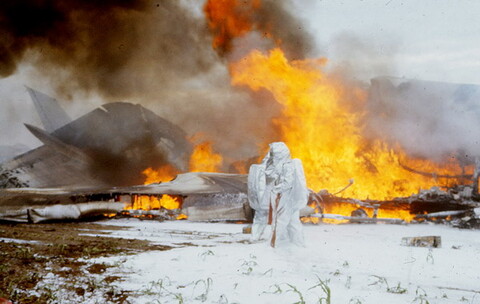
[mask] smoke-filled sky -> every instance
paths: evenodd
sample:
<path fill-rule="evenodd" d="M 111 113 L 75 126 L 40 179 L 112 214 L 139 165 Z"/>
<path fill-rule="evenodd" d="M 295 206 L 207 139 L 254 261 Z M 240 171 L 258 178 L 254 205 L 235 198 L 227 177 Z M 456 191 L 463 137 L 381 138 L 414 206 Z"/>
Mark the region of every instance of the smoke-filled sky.
<path fill-rule="evenodd" d="M 199 1 L 149 1 L 145 0 L 101 1 L 80 0 L 58 1 L 48 0 L 38 1 L 21 0 L 1 2 L 0 7 L 0 97 L 0 145 L 22 143 L 29 145 L 39 144 L 23 126 L 23 122 L 39 125 L 39 120 L 34 111 L 24 84 L 58 98 L 73 118 L 107 102 L 123 100 L 142 104 L 186 129 L 189 134 L 204 132 L 215 139 L 222 138 L 217 144 L 217 149 L 229 152 L 232 157 L 254 156 L 257 147 L 255 142 L 272 136 L 268 119 L 278 114 L 278 108 L 265 101 L 271 97 L 260 95 L 253 96 L 245 91 L 231 88 L 226 63 L 230 57 L 214 51 L 211 46 L 212 38 L 203 15 L 203 3 Z M 292 57 L 305 56 L 327 56 L 331 70 L 339 69 L 367 85 L 370 78 L 383 75 L 430 80 L 480 84 L 480 43 L 478 39 L 480 3 L 473 1 L 410 0 L 329 1 L 272 1 L 263 1 L 269 9 L 255 18 L 265 18 L 292 53 Z M 251 35 L 234 45 L 240 48 L 261 41 L 261 36 Z M 230 59 L 238 55 L 232 52 Z M 219 124 L 228 128 L 218 128 Z"/>

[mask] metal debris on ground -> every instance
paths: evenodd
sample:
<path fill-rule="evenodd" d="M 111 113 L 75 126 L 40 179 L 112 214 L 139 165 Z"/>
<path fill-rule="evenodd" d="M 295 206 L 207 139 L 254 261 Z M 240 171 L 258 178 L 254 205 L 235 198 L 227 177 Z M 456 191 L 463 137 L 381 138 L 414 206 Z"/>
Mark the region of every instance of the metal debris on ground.
<path fill-rule="evenodd" d="M 401 243 L 401 245 L 406 246 L 418 247 L 439 248 L 441 247 L 441 237 L 439 236 L 421 236 L 417 237 L 403 237 Z"/>

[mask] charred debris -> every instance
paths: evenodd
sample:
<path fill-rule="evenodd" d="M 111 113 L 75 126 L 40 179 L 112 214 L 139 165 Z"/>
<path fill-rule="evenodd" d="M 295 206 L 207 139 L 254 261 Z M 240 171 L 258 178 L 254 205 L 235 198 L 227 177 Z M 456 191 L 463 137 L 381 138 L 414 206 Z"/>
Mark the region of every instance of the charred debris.
<path fill-rule="evenodd" d="M 412 217 L 411 223 L 422 223 L 426 222 L 450 225 L 454 227 L 472 229 L 480 229 L 480 194 L 472 192 L 475 187 L 466 185 L 462 185 L 443 190 L 437 187 L 433 187 L 427 190 L 422 190 L 417 194 L 406 197 L 401 197 L 383 201 L 375 200 L 361 200 L 341 197 L 330 194 L 324 191 L 314 195 L 315 200 L 311 201 L 310 206 L 318 208 L 322 210 L 330 204 L 336 204 L 351 205 L 357 208 L 348 216 L 344 216 L 320 212 L 311 216 L 323 219 L 332 219 L 342 221 L 348 221 L 352 223 L 375 223 L 402 224 L 406 223 L 404 220 L 396 218 L 382 218 L 377 215 L 379 210 L 396 211 L 400 210 L 407 211 Z M 372 210 L 372 216 L 368 216 L 366 210 Z"/>
<path fill-rule="evenodd" d="M 23 153 L 6 156 L 0 166 L 0 220 L 5 221 L 35 223 L 54 220 L 73 220 L 96 217 L 135 217 L 159 220 L 187 219 L 193 221 L 250 222 L 253 218 L 247 196 L 247 176 L 240 174 L 212 173 L 191 173 L 180 174 L 171 182 L 143 185 L 141 173 L 145 168 L 170 164 L 182 171 L 186 170 L 192 147 L 183 130 L 140 105 L 125 103 L 108 103 L 73 121 L 55 99 L 27 87 L 42 122 L 42 128 L 25 124 L 26 128 L 44 144 L 30 151 L 12 149 Z M 399 218 L 383 218 L 378 216 L 378 210 L 403 210 L 412 215 L 410 222 L 428 222 L 448 224 L 460 228 L 480 228 L 480 196 L 478 190 L 478 164 L 476 174 L 464 178 L 471 179 L 471 185 L 456 186 L 445 190 L 433 188 L 414 195 L 385 201 L 352 199 L 322 191 L 318 193 L 311 191 L 309 205 L 301 211 L 301 216 L 308 222 L 322 221 L 326 219 L 352 223 L 380 223 L 401 224 L 406 222 Z M 160 200 L 165 196 L 171 196 L 179 205 L 175 208 L 138 208 L 140 199 Z M 349 216 L 327 213 L 328 206 L 333 204 L 347 205 L 353 210 Z M 417 174 L 433 174 L 423 172 Z"/>

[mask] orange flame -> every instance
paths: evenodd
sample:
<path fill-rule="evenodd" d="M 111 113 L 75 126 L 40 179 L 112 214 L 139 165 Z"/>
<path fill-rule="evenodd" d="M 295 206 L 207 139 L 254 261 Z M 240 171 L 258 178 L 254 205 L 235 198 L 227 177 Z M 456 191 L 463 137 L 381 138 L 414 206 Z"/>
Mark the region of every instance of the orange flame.
<path fill-rule="evenodd" d="M 233 85 L 246 85 L 255 91 L 263 89 L 271 92 L 276 101 L 283 106 L 282 115 L 272 122 L 278 128 L 281 140 L 289 146 L 293 157 L 300 158 L 303 162 L 309 188 L 316 190 L 325 189 L 335 192 L 343 188 L 350 179 L 355 179 L 354 184 L 343 191 L 342 195 L 349 197 L 377 199 L 388 199 L 400 196 L 408 196 L 423 189 L 438 185 L 446 184 L 447 180 L 416 174 L 404 169 L 400 164 L 405 164 L 414 169 L 448 175 L 455 175 L 473 172 L 473 168 L 462 168 L 454 161 L 449 161 L 443 166 L 426 160 L 408 158 L 405 152 L 398 146 L 390 146 L 380 140 L 368 140 L 362 136 L 361 124 L 365 112 L 357 109 L 364 105 L 366 98 L 366 92 L 360 88 L 345 85 L 324 73 L 321 68 L 326 64 L 326 59 L 313 59 L 291 61 L 287 60 L 283 52 L 277 48 L 265 54 L 255 50 L 240 61 L 230 65 Z M 257 13 L 261 5 L 261 0 L 208 0 L 204 10 L 208 18 L 208 24 L 214 35 L 213 46 L 220 54 L 231 52 L 233 39 L 246 35 L 249 31 L 258 30 L 265 31 L 256 21 L 259 17 Z M 222 164 L 222 156 L 214 152 L 210 142 L 204 142 L 195 146 L 190 159 L 190 172 L 216 172 Z M 343 203 L 329 203 L 325 208 L 324 213 L 348 215 L 360 206 Z M 400 208 L 394 210 L 380 208 L 377 217 L 399 218 L 409 221 L 414 217 L 408 211 Z M 163 202 L 154 197 L 143 198 L 147 202 L 142 202 L 139 196 L 138 209 L 148 204 L 149 208 L 160 208 L 161 204 L 178 208 L 179 204 Z M 159 172 L 149 168 L 144 171 L 148 182 L 166 181 L 172 178 L 152 177 Z M 247 172 L 240 162 L 232 166 L 239 171 Z M 373 209 L 365 209 L 369 216 L 373 216 Z M 271 38 L 269 33 L 265 33 L 266 38 Z"/>
<path fill-rule="evenodd" d="M 181 204 L 179 198 L 168 195 L 162 195 L 161 199 L 157 196 L 141 195 L 135 195 L 134 198 L 132 209 L 148 210 L 157 209 L 163 208 L 171 210 L 180 208 Z"/>
<path fill-rule="evenodd" d="M 260 7 L 261 3 L 260 0 L 209 0 L 206 4 L 204 8 L 205 13 L 208 19 L 208 24 L 214 35 L 213 43 L 213 47 L 223 54 L 231 51 L 233 39 L 244 35 L 253 30 L 253 12 Z"/>
<path fill-rule="evenodd" d="M 223 159 L 221 155 L 214 152 L 212 146 L 211 142 L 204 142 L 195 146 L 190 158 L 189 166 L 191 172 L 218 172 L 219 167 L 222 165 Z"/>
<path fill-rule="evenodd" d="M 144 182 L 145 185 L 155 183 L 167 182 L 173 180 L 177 174 L 177 170 L 173 167 L 169 165 L 165 165 L 156 170 L 155 170 L 150 167 L 141 172 L 143 173 L 142 174 L 146 176 L 146 178 Z"/>
<path fill-rule="evenodd" d="M 195 146 L 190 158 L 190 171 L 195 172 L 217 172 L 219 167 L 222 163 L 223 159 L 221 155 L 214 152 L 210 142 L 204 142 Z M 167 209 L 177 209 L 181 207 L 181 202 L 179 198 L 168 195 L 162 195 L 160 200 L 158 196 L 140 195 L 135 195 L 133 198 L 133 204 L 128 208 L 133 209 L 148 210 L 164 208 Z M 156 170 L 149 168 L 146 169 L 142 172 L 146 177 L 144 184 L 149 184 L 154 183 L 171 181 L 175 177 L 178 172 L 175 168 L 169 165 L 166 165 Z M 176 217 L 177 220 L 186 219 L 187 215 L 181 214 Z"/>
<path fill-rule="evenodd" d="M 439 181 L 407 171 L 398 164 L 401 159 L 406 159 L 406 155 L 397 147 L 395 151 L 379 140 L 369 142 L 361 135 L 360 120 L 364 113 L 348 109 L 345 102 L 347 88 L 338 81 L 326 76 L 321 69 L 326 60 L 314 60 L 288 61 L 280 49 L 273 49 L 268 55 L 255 50 L 240 61 L 231 65 L 232 83 L 236 85 L 246 85 L 256 91 L 262 89 L 270 91 L 277 102 L 283 105 L 282 115 L 273 121 L 280 131 L 282 141 L 289 146 L 293 157 L 300 158 L 303 163 L 309 187 L 316 190 L 329 189 L 332 193 L 344 187 L 349 179 L 354 179 L 355 183 L 341 194 L 348 197 L 386 199 L 401 196 L 407 196 L 440 183 Z M 450 163 L 446 169 L 427 161 L 414 160 L 413 163 L 426 165 L 438 172 L 460 172 L 460 166 Z M 360 88 L 352 88 L 360 103 L 366 94 Z M 349 211 L 338 211 L 344 213 Z"/>
<path fill-rule="evenodd" d="M 177 220 L 181 220 L 189 218 L 186 216 L 188 215 L 183 214 L 179 214 L 176 218 Z"/>
<path fill-rule="evenodd" d="M 191 154 L 189 162 L 189 168 L 191 172 L 218 172 L 223 162 L 223 157 L 219 154 L 214 152 L 211 142 L 205 141 L 196 145 Z M 179 172 L 179 171 L 170 165 L 165 165 L 155 170 L 150 167 L 141 172 L 146 176 L 144 183 L 145 185 L 153 183 L 167 182 L 173 180 Z M 192 141 L 198 140 L 198 138 L 204 136 L 201 134 L 197 134 L 197 136 L 192 137 Z"/>

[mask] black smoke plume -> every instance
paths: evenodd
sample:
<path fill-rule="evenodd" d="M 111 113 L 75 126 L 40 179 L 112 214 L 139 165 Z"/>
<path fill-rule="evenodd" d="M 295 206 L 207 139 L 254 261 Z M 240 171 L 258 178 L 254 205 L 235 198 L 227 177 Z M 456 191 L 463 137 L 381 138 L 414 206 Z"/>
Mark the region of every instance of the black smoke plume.
<path fill-rule="evenodd" d="M 280 107 L 270 103 L 271 97 L 260 94 L 253 94 L 231 87 L 226 62 L 212 48 L 212 34 L 209 29 L 203 11 L 204 3 L 194 1 L 164 0 L 7 0 L 0 2 L 0 76 L 5 77 L 13 74 L 24 64 L 34 67 L 33 72 L 29 72 L 33 80 L 43 79 L 42 84 L 48 84 L 59 100 L 74 100 L 73 96 L 92 94 L 103 98 L 105 102 L 120 101 L 139 103 L 180 126 L 190 134 L 201 132 L 214 142 L 214 148 L 229 160 L 245 159 L 257 153 L 258 143 L 277 139 L 269 124 L 272 117 L 279 115 Z M 265 0 L 253 17 L 259 28 L 269 30 L 273 38 L 294 58 L 303 57 L 310 48 L 311 38 L 302 27 L 300 22 L 290 10 L 289 4 L 283 1 Z M 250 40 L 250 47 L 257 47 Z M 83 100 L 75 101 L 76 106 Z M 92 108 L 83 109 L 84 113 Z"/>
<path fill-rule="evenodd" d="M 155 77 L 158 83 L 187 75 L 191 76 L 209 69 L 212 57 L 206 54 L 207 36 L 203 30 L 202 21 L 178 1 L 116 0 L 97 1 L 87 0 L 20 0 L 18 1 L 1 1 L 0 8 L 0 75 L 4 77 L 12 74 L 27 55 L 44 75 L 53 79 L 60 89 L 62 84 L 66 89 L 79 89 L 98 92 L 106 96 L 121 98 L 131 97 L 152 85 L 151 77 Z M 57 70 L 68 71 L 62 74 L 62 79 L 55 78 Z"/>

